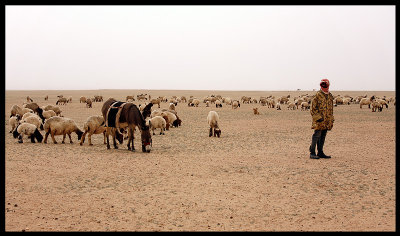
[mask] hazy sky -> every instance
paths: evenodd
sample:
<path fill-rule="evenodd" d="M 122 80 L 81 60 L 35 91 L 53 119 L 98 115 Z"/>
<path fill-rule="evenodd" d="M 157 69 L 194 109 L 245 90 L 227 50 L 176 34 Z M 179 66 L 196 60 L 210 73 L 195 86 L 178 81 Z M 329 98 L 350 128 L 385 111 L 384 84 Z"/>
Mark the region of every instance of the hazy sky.
<path fill-rule="evenodd" d="M 328 78 L 331 82 L 331 90 L 395 90 L 395 6 L 6 6 L 6 90 L 67 89 L 194 89 L 217 90 L 306 90 L 319 89 L 319 79 Z"/>

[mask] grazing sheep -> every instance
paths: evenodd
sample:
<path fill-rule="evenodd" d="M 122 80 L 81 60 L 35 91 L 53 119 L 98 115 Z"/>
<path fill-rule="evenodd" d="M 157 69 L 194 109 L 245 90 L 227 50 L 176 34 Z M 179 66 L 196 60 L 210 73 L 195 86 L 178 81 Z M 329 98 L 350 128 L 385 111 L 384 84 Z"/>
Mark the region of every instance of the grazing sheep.
<path fill-rule="evenodd" d="M 291 102 L 289 102 L 287 109 L 290 110 L 295 110 L 296 108 L 296 104 Z"/>
<path fill-rule="evenodd" d="M 164 115 L 168 117 L 168 121 L 170 125 L 171 126 L 173 127 L 177 127 L 177 123 L 175 121 L 177 120 L 177 116 L 171 112 L 169 111 L 163 111 L 161 114 L 161 116 L 165 116 Z"/>
<path fill-rule="evenodd" d="M 126 99 L 127 103 L 129 101 L 135 101 L 134 96 L 128 95 L 127 97 L 126 95 Z"/>
<path fill-rule="evenodd" d="M 157 104 L 159 109 L 160 107 L 160 105 L 161 99 L 159 98 L 155 99 L 151 99 L 150 102 L 151 103 L 154 105 Z"/>
<path fill-rule="evenodd" d="M 253 113 L 256 115 L 260 115 L 260 112 L 259 114 L 258 108 L 253 108 Z"/>
<path fill-rule="evenodd" d="M 35 143 L 35 138 L 39 143 L 42 142 L 43 137 L 35 125 L 28 123 L 20 123 L 13 132 L 13 137 L 16 138 L 18 137 L 19 140 L 18 141 L 19 143 L 23 143 L 23 136 L 26 135 L 30 138 L 32 143 Z"/>
<path fill-rule="evenodd" d="M 92 108 L 92 100 L 89 98 L 87 98 L 86 101 L 86 107 L 88 108 Z"/>
<path fill-rule="evenodd" d="M 238 109 L 236 108 L 240 107 L 240 105 L 239 101 L 235 100 L 232 102 L 232 109 Z"/>
<path fill-rule="evenodd" d="M 86 97 L 82 96 L 80 98 L 80 103 L 86 103 Z"/>
<path fill-rule="evenodd" d="M 9 125 L 11 125 L 11 129 L 9 133 L 12 133 L 14 129 L 18 126 L 20 119 L 21 121 L 21 116 L 18 114 L 15 115 L 17 116 L 12 116 L 9 120 Z"/>
<path fill-rule="evenodd" d="M 177 116 L 179 115 L 175 114 L 176 118 L 176 120 L 172 122 L 172 127 L 176 127 L 181 126 L 182 122 L 182 120 Z"/>
<path fill-rule="evenodd" d="M 219 138 L 221 134 L 221 131 L 218 124 L 219 120 L 219 116 L 217 112 L 213 111 L 208 112 L 207 121 L 210 127 L 209 133 L 209 137 L 211 137 L 213 134 L 213 130 L 214 132 L 214 137 L 217 136 Z"/>
<path fill-rule="evenodd" d="M 48 99 L 48 95 L 46 95 L 44 99 L 46 102 Z"/>
<path fill-rule="evenodd" d="M 376 112 L 377 109 L 379 113 L 380 112 L 381 112 L 383 108 L 383 105 L 377 101 L 376 100 L 371 103 L 372 107 L 372 112 Z"/>
<path fill-rule="evenodd" d="M 218 98 L 215 102 L 216 106 L 216 108 L 220 107 L 221 109 L 222 105 L 222 104 L 220 100 Z"/>
<path fill-rule="evenodd" d="M 175 112 L 175 104 L 174 103 L 170 103 L 169 108 L 169 110 L 174 110 Z"/>
<path fill-rule="evenodd" d="M 15 116 L 18 114 L 18 115 L 23 116 L 22 108 L 17 105 L 13 105 L 11 108 L 11 109 L 10 113 L 11 111 L 10 117 Z"/>
<path fill-rule="evenodd" d="M 377 99 L 376 101 L 380 103 L 380 104 L 383 106 L 381 107 L 386 106 L 387 110 L 388 108 L 388 102 L 386 100 L 382 99 Z"/>
<path fill-rule="evenodd" d="M 201 102 L 197 99 L 193 99 L 192 104 L 194 104 L 190 106 L 193 106 L 198 107 L 200 103 Z"/>
<path fill-rule="evenodd" d="M 39 115 L 39 116 L 43 121 L 43 123 L 45 119 L 42 115 L 43 109 L 39 107 L 40 106 L 36 103 L 31 103 L 23 105 L 24 108 L 28 108 L 32 110 Z"/>
<path fill-rule="evenodd" d="M 63 97 L 62 97 L 58 99 L 56 103 L 56 105 L 60 105 L 58 104 L 63 105 L 64 105 L 68 102 L 67 98 Z"/>
<path fill-rule="evenodd" d="M 33 113 L 25 113 L 21 118 L 21 120 L 23 120 L 28 117 L 33 116 L 39 119 L 41 118 L 37 115 Z"/>
<path fill-rule="evenodd" d="M 43 130 L 43 126 L 42 122 L 41 122 L 39 117 L 37 115 L 34 115 L 30 116 L 23 118 L 19 121 L 20 125 L 22 123 L 29 123 L 35 125 L 39 130 L 39 127 L 42 131 Z"/>
<path fill-rule="evenodd" d="M 71 136 L 71 133 L 74 132 L 78 135 L 78 140 L 80 140 L 83 133 L 78 127 L 74 121 L 68 118 L 61 117 L 55 116 L 56 117 L 52 117 L 45 121 L 44 128 L 46 135 L 45 133 L 44 143 L 47 143 L 47 139 L 49 134 L 50 134 L 54 144 L 58 144 L 57 143 L 54 137 L 56 135 L 63 135 L 63 138 L 62 143 L 64 143 L 66 135 L 68 135 L 70 140 L 70 143 L 73 143 Z"/>
<path fill-rule="evenodd" d="M 363 105 L 368 105 L 368 108 L 371 108 L 371 103 L 375 100 L 375 96 L 371 96 L 370 98 L 366 98 L 366 97 L 361 99 L 359 103 L 360 104 L 360 108 L 361 110 Z"/>
<path fill-rule="evenodd" d="M 166 122 L 166 126 L 165 128 L 168 132 L 170 126 L 168 116 L 166 115 L 161 116 L 163 117 Z"/>
<path fill-rule="evenodd" d="M 276 110 L 281 110 L 281 105 L 282 104 L 278 103 L 276 105 Z"/>
<path fill-rule="evenodd" d="M 159 116 L 152 117 L 154 118 L 149 119 L 148 124 L 153 133 L 154 136 L 155 134 L 154 130 L 158 128 L 160 128 L 160 135 L 165 135 L 164 129 L 165 131 L 166 127 L 166 121 L 163 117 Z"/>
<path fill-rule="evenodd" d="M 180 100 L 181 98 L 181 102 L 182 102 L 186 103 L 187 101 L 186 97 L 185 96 L 181 96 Z"/>
<path fill-rule="evenodd" d="M 70 96 L 67 101 L 67 103 L 72 102 L 72 97 Z"/>
<path fill-rule="evenodd" d="M 34 102 L 33 101 L 28 95 L 26 99 L 28 103 L 30 102 Z"/>
<path fill-rule="evenodd" d="M 301 103 L 301 110 L 304 111 L 302 110 L 306 111 L 310 109 L 310 104 L 307 102 L 305 101 Z"/>
<path fill-rule="evenodd" d="M 56 116 L 56 113 L 52 110 L 46 110 L 48 111 L 43 111 L 42 114 L 45 119 L 49 119 L 51 117 Z"/>
<path fill-rule="evenodd" d="M 62 116 L 61 113 L 62 112 L 60 108 L 61 107 L 50 105 L 48 105 L 44 107 L 43 108 L 44 111 L 52 110 L 57 114 L 55 115 Z"/>
<path fill-rule="evenodd" d="M 91 137 L 94 134 L 103 134 L 104 140 L 103 138 L 103 143 L 106 144 L 106 129 L 105 125 L 104 118 L 103 116 L 96 115 L 88 117 L 84 124 L 83 128 L 84 134 L 83 132 L 80 142 L 81 147 L 85 141 L 85 137 L 87 133 L 88 135 L 89 145 L 92 146 Z"/>
<path fill-rule="evenodd" d="M 206 101 L 206 107 L 209 107 L 210 105 L 210 101 Z"/>

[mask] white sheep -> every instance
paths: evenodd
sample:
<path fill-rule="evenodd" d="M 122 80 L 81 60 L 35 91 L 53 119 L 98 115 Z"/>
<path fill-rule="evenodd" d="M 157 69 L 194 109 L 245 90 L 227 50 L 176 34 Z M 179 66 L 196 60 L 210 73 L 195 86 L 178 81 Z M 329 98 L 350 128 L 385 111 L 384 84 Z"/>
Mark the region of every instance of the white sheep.
<path fill-rule="evenodd" d="M 23 115 L 22 108 L 17 105 L 13 105 L 11 108 L 10 114 L 11 113 L 10 117 L 15 116 L 18 114 L 22 117 Z"/>
<path fill-rule="evenodd" d="M 61 113 L 62 112 L 59 106 L 48 105 L 44 107 L 43 108 L 44 111 L 51 110 L 53 110 L 56 114 L 58 116 L 62 116 Z"/>
<path fill-rule="evenodd" d="M 170 103 L 169 106 L 169 110 L 174 110 L 175 112 L 175 104 L 174 103 Z"/>
<path fill-rule="evenodd" d="M 160 135 L 165 135 L 164 129 L 165 131 L 166 127 L 166 121 L 163 117 L 159 116 L 156 116 L 148 120 L 148 124 L 153 133 L 154 136 L 155 134 L 154 130 L 158 128 L 161 128 Z"/>
<path fill-rule="evenodd" d="M 29 123 L 35 125 L 39 130 L 39 127 L 42 131 L 43 129 L 43 125 L 40 119 L 37 115 L 33 115 L 26 117 L 20 120 L 19 122 L 20 124 L 25 123 Z"/>
<path fill-rule="evenodd" d="M 213 134 L 213 129 L 214 131 L 214 137 L 217 136 L 219 138 L 221 134 L 221 131 L 218 124 L 219 122 L 219 117 L 218 113 L 214 111 L 210 111 L 208 114 L 207 119 L 207 121 L 210 127 L 209 133 L 209 137 L 211 137 Z"/>
<path fill-rule="evenodd" d="M 295 110 L 296 108 L 296 104 L 291 102 L 289 102 L 287 109 L 290 110 Z"/>
<path fill-rule="evenodd" d="M 232 102 L 232 109 L 238 109 L 236 108 L 240 107 L 240 105 L 239 101 L 235 100 Z"/>
<path fill-rule="evenodd" d="M 12 116 L 9 120 L 9 125 L 11 125 L 11 129 L 9 133 L 12 133 L 14 129 L 18 126 L 19 122 L 20 119 L 21 121 L 21 116 L 18 114 L 15 115 L 17 116 Z"/>
<path fill-rule="evenodd" d="M 216 108 L 222 107 L 222 104 L 220 100 L 218 98 L 215 102 L 216 106 Z"/>
<path fill-rule="evenodd" d="M 17 126 L 17 127 L 13 132 L 13 137 L 16 138 L 18 137 L 19 141 L 17 142 L 22 143 L 23 143 L 23 136 L 26 135 L 30 138 L 32 143 L 35 143 L 35 138 L 39 143 L 42 142 L 43 137 L 35 125 L 28 123 L 22 123 Z"/>
<path fill-rule="evenodd" d="M 80 103 L 86 103 L 86 97 L 82 96 L 80 98 Z"/>
<path fill-rule="evenodd" d="M 51 117 L 56 116 L 56 113 L 52 110 L 46 110 L 48 111 L 43 111 L 42 114 L 44 118 L 45 116 L 45 119 L 49 119 Z"/>
<path fill-rule="evenodd" d="M 74 132 L 78 135 L 78 140 L 80 140 L 83 133 L 78 127 L 74 121 L 68 118 L 61 117 L 55 116 L 56 117 L 52 117 L 45 121 L 44 126 L 45 134 L 44 143 L 47 143 L 47 139 L 49 134 L 50 134 L 54 144 L 58 144 L 57 143 L 54 137 L 56 135 L 63 135 L 63 138 L 62 143 L 64 143 L 66 135 L 68 135 L 70 140 L 70 143 L 73 143 L 71 136 L 71 133 Z"/>
<path fill-rule="evenodd" d="M 310 109 L 310 104 L 307 102 L 305 101 L 301 103 L 301 110 L 305 110 L 305 111 Z"/>
<path fill-rule="evenodd" d="M 88 134 L 89 145 L 93 145 L 91 141 L 91 136 L 94 134 L 99 134 L 103 133 L 103 138 L 104 136 L 103 143 L 106 144 L 106 129 L 105 125 L 104 118 L 103 116 L 95 115 L 96 116 L 92 116 L 88 117 L 84 124 L 83 130 L 84 132 L 81 138 L 80 145 L 84 145 L 82 144 L 84 143 L 86 134 Z"/>
<path fill-rule="evenodd" d="M 193 99 L 192 104 L 194 104 L 190 106 L 193 106 L 198 107 L 200 103 L 201 102 L 197 99 Z"/>

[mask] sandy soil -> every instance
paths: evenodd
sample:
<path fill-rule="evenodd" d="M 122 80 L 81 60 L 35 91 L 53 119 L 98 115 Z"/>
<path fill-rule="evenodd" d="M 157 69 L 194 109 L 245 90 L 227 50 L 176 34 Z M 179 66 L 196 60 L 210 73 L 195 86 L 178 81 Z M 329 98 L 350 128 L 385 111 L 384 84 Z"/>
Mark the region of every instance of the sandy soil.
<path fill-rule="evenodd" d="M 53 144 L 50 138 L 47 144 L 40 143 L 32 144 L 27 138 L 20 145 L 9 132 L 8 118 L 12 104 L 22 105 L 27 95 L 40 105 L 55 104 L 58 95 L 72 96 L 73 102 L 61 107 L 64 116 L 74 119 L 80 128 L 89 115 L 100 115 L 101 103 L 94 103 L 91 109 L 79 102 L 79 96 L 92 96 L 97 94 L 122 100 L 129 94 L 148 93 L 155 97 L 161 95 L 169 97 L 173 95 L 202 98 L 207 95 L 218 94 L 238 99 L 243 95 L 255 97 L 274 95 L 296 95 L 315 92 L 293 91 L 266 92 L 212 91 L 161 91 L 107 90 L 83 91 L 6 91 L 5 112 L 5 231 L 280 231 L 395 231 L 395 106 L 391 104 L 381 112 L 372 112 L 366 106 L 361 110 L 357 104 L 334 107 L 335 125 L 326 137 L 325 152 L 333 158 L 315 160 L 309 159 L 308 149 L 313 131 L 309 111 L 287 110 L 285 104 L 281 111 L 255 104 L 244 104 L 234 111 L 229 105 L 221 108 L 207 107 L 202 102 L 197 109 L 180 103 L 176 109 L 183 122 L 182 127 L 169 129 L 165 135 L 154 135 L 152 153 L 132 152 L 127 150 L 126 141 L 117 149 L 106 150 L 102 135 L 94 135 L 92 139 L 94 146 L 79 145 L 76 134 L 72 134 L 74 143 L 61 144 L 62 136 L 55 136 L 59 144 Z M 220 115 L 221 138 L 208 137 L 207 113 L 215 109 Z M 395 96 L 395 92 L 343 92 L 333 91 L 334 94 Z M 257 116 L 252 113 L 252 107 L 258 107 L 261 114 Z M 135 139 L 135 146 L 140 147 L 140 139 Z M 44 101 L 44 95 L 49 95 L 49 101 Z M 162 103 L 161 108 L 167 108 L 167 103 Z"/>

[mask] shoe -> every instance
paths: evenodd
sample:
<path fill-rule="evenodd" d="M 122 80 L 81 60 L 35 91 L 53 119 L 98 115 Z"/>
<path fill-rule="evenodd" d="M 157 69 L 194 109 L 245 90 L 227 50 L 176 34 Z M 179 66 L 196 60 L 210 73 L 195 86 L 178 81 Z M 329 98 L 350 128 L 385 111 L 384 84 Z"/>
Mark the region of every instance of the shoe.
<path fill-rule="evenodd" d="M 332 157 L 330 156 L 328 156 L 323 153 L 324 152 L 319 152 L 317 156 L 320 158 L 323 158 L 328 159 Z"/>
<path fill-rule="evenodd" d="M 320 157 L 314 153 L 310 153 L 310 158 L 313 159 L 319 159 Z"/>

